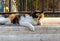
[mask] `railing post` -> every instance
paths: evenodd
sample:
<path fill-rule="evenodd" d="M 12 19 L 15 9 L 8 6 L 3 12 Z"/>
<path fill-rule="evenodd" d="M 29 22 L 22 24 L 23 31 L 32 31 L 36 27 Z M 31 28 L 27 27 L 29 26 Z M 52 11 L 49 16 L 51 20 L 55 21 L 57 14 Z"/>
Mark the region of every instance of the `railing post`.
<path fill-rule="evenodd" d="M 9 12 L 11 12 L 11 0 L 9 0 Z"/>
<path fill-rule="evenodd" d="M 53 0 L 53 14 L 55 11 L 55 0 Z"/>
<path fill-rule="evenodd" d="M 44 0 L 42 0 L 42 11 L 44 11 Z"/>
<path fill-rule="evenodd" d="M 20 11 L 23 11 L 23 0 L 19 0 L 20 2 Z"/>
<path fill-rule="evenodd" d="M 26 0 L 23 0 L 23 11 L 26 11 Z"/>
<path fill-rule="evenodd" d="M 41 15 L 43 19 L 44 17 L 44 0 L 42 0 L 42 14 Z"/>

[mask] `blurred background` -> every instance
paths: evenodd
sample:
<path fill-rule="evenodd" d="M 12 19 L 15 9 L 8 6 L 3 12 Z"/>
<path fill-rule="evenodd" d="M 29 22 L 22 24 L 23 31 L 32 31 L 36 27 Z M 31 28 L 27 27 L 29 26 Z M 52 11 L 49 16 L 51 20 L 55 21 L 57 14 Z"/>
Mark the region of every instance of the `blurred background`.
<path fill-rule="evenodd" d="M 60 0 L 0 0 L 0 12 L 13 12 L 26 11 L 38 11 L 51 12 L 60 12 Z M 48 17 L 46 16 L 50 17 L 48 16 L 53 16 L 58 17 L 60 14 L 48 14 L 50 15 L 47 14 L 44 16 Z M 56 16 L 56 15 L 57 15 L 58 16 Z"/>

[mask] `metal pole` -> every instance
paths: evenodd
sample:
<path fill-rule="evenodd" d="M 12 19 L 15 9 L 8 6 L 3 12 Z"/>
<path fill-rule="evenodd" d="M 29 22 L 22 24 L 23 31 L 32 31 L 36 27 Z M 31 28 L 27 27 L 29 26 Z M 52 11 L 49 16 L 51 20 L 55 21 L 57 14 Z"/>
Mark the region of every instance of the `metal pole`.
<path fill-rule="evenodd" d="M 36 10 L 37 12 L 38 4 L 38 0 L 36 0 Z"/>
<path fill-rule="evenodd" d="M 44 10 L 44 0 L 42 0 L 42 13 Z"/>
<path fill-rule="evenodd" d="M 23 11 L 23 0 L 19 0 L 20 2 L 20 11 Z"/>
<path fill-rule="evenodd" d="M 48 7 L 49 0 L 47 0 L 47 11 L 49 8 L 48 9 L 49 5 Z"/>
<path fill-rule="evenodd" d="M 11 0 L 9 0 L 9 12 L 11 12 Z"/>
<path fill-rule="evenodd" d="M 32 6 L 32 0 L 31 1 L 30 7 L 31 13 L 33 11 Z"/>
<path fill-rule="evenodd" d="M 53 0 L 53 14 L 55 11 L 55 0 Z"/>
<path fill-rule="evenodd" d="M 27 10 L 27 0 L 26 1 L 26 12 Z"/>

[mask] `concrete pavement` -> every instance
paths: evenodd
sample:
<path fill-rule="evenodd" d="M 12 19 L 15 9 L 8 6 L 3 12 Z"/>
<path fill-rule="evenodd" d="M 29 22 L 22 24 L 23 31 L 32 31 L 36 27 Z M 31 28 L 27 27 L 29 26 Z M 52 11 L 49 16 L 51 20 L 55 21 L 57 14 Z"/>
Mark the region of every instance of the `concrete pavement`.
<path fill-rule="evenodd" d="M 29 28 L 20 26 L 13 26 L 9 25 L 11 26 L 3 25 L 1 26 L 0 27 L 0 41 L 60 41 L 60 26 L 35 26 L 35 31 L 30 31 Z"/>
<path fill-rule="evenodd" d="M 50 25 L 57 25 L 55 26 L 60 25 L 60 17 L 44 17 L 46 18 L 41 18 L 40 21 L 41 25 L 44 25 L 42 26 L 47 25 L 47 26 Z"/>

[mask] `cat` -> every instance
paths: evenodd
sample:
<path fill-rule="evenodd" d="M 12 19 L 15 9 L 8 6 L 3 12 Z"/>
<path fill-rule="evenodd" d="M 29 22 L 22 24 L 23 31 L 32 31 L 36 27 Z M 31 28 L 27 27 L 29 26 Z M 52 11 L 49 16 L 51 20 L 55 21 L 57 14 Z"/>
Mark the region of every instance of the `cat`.
<path fill-rule="evenodd" d="M 6 15 L 2 15 L 1 17 L 0 15 L 0 24 L 11 24 L 11 22 L 10 18 Z"/>

